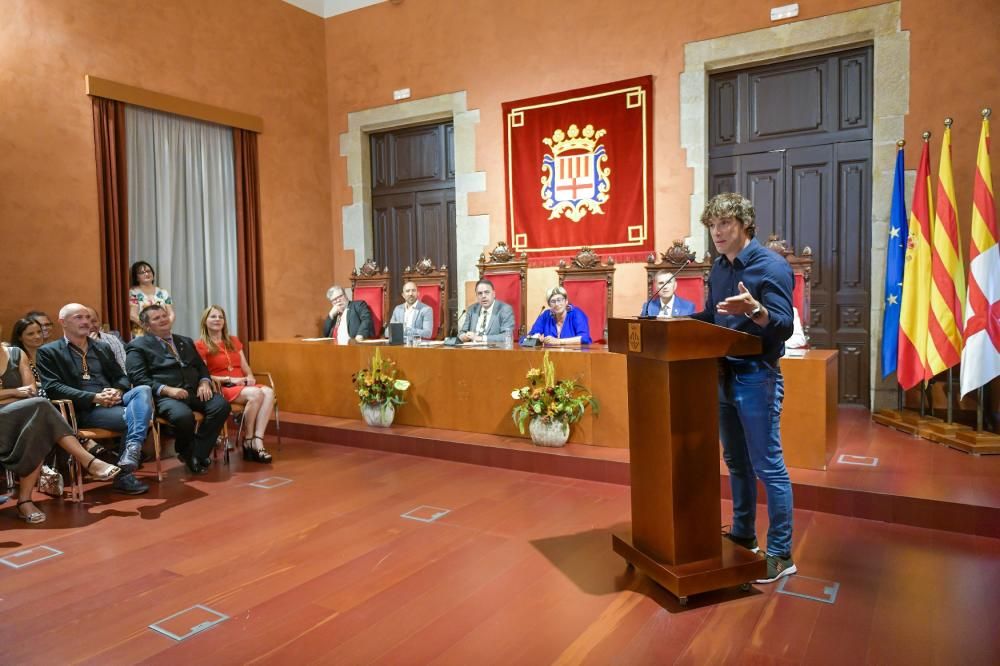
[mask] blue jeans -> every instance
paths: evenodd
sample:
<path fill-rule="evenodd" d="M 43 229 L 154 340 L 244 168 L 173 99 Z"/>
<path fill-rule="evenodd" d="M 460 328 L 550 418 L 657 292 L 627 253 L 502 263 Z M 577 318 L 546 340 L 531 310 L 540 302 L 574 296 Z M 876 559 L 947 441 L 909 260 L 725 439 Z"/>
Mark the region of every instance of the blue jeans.
<path fill-rule="evenodd" d="M 149 386 L 138 386 L 125 393 L 122 397 L 122 404 L 109 407 L 96 406 L 86 412 L 76 415 L 79 427 L 94 427 L 112 430 L 121 430 L 124 423 L 126 433 L 124 437 L 124 443 L 143 443 L 146 438 L 153 410 L 152 393 Z"/>
<path fill-rule="evenodd" d="M 735 537 L 754 538 L 758 477 L 763 483 L 767 496 L 769 523 L 766 551 L 772 555 L 791 556 L 793 498 L 791 483 L 783 458 L 780 436 L 780 420 L 784 391 L 783 377 L 777 367 L 762 361 L 724 361 L 720 368 L 719 387 L 720 435 L 723 446 L 723 456 L 729 470 L 733 504 L 733 523 L 731 532 Z"/>

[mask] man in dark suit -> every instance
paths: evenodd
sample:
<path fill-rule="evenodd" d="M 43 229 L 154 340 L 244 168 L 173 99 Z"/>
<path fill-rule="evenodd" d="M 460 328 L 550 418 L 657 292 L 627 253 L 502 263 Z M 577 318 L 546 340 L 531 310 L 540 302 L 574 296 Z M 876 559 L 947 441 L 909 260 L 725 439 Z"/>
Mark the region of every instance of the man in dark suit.
<path fill-rule="evenodd" d="M 364 301 L 352 301 L 348 299 L 345 289 L 338 285 L 333 285 L 327 292 L 327 297 L 331 304 L 331 308 L 324 322 L 323 333 L 324 337 L 331 337 L 335 339 L 341 344 L 345 344 L 351 339 L 362 340 L 366 338 L 374 338 L 375 334 L 371 310 Z"/>
<path fill-rule="evenodd" d="M 128 343 L 126 363 L 129 377 L 134 385 L 149 386 L 153 394 L 158 414 L 172 424 L 175 432 L 175 446 L 179 456 L 192 474 L 205 474 L 210 461 L 209 455 L 230 411 L 229 403 L 220 395 L 214 393 L 209 372 L 190 338 L 172 334 L 170 316 L 162 306 L 154 305 L 145 308 L 139 315 L 146 333 Z M 205 418 L 196 433 L 192 410 L 202 412 Z"/>
<path fill-rule="evenodd" d="M 141 460 L 141 449 L 147 435 L 153 407 L 151 391 L 148 386 L 133 387 L 105 343 L 90 339 L 92 319 L 89 309 L 79 303 L 65 305 L 58 313 L 64 336 L 41 347 L 37 354 L 37 369 L 48 398 L 70 400 L 73 404 L 78 426 L 125 432 L 118 465 L 123 471 L 114 479 L 113 488 L 126 494 L 141 494 L 148 491 L 148 487 L 133 475 Z"/>
<path fill-rule="evenodd" d="M 692 315 L 695 311 L 695 304 L 675 294 L 677 284 L 675 275 L 669 271 L 663 270 L 656 273 L 653 284 L 654 296 L 646 302 L 640 315 L 642 317 L 653 317 L 668 318 Z"/>
<path fill-rule="evenodd" d="M 511 306 L 497 299 L 493 283 L 486 279 L 480 279 L 477 283 L 475 289 L 477 302 L 469 307 L 467 316 L 459 332 L 459 339 L 464 342 L 481 342 L 494 343 L 503 342 L 507 334 L 513 336 L 515 325 L 515 316 Z"/>

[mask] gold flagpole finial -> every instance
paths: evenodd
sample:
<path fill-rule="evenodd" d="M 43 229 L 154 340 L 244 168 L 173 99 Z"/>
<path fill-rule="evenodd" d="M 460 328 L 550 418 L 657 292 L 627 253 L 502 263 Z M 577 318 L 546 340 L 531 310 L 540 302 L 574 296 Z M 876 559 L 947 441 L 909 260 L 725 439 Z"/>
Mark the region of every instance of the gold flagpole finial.
<path fill-rule="evenodd" d="M 944 123 L 945 127 L 950 129 L 953 123 L 953 119 L 951 117 L 947 117 L 944 119 Z"/>
<path fill-rule="evenodd" d="M 924 142 L 928 142 L 931 137 L 931 132 L 929 131 L 925 131 L 922 135 Z"/>
<path fill-rule="evenodd" d="M 902 149 L 905 147 L 906 141 L 903 139 L 899 139 L 896 143 L 898 149 Z"/>
<path fill-rule="evenodd" d="M 984 119 L 988 119 L 991 115 L 991 109 L 988 107 L 982 109 L 981 114 Z"/>

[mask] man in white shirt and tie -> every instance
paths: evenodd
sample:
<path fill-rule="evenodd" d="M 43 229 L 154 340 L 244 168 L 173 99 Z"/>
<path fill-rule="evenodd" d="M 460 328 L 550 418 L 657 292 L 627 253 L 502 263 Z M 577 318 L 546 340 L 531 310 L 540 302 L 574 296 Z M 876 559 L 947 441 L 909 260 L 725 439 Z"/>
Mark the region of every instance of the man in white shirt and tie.
<path fill-rule="evenodd" d="M 476 285 L 476 292 L 477 302 L 468 309 L 468 314 L 461 327 L 459 337 L 462 342 L 479 342 L 498 343 L 504 341 L 505 333 L 513 336 L 515 324 L 514 312 L 510 305 L 496 299 L 493 283 L 486 279 L 481 279 Z"/>
<path fill-rule="evenodd" d="M 428 340 L 434 338 L 433 325 L 433 309 L 419 300 L 419 295 L 417 285 L 411 281 L 403 284 L 402 295 L 405 302 L 395 307 L 389 323 L 400 323 L 404 324 L 404 330 L 408 329 L 422 339 Z M 384 336 L 388 338 L 388 326 Z"/>

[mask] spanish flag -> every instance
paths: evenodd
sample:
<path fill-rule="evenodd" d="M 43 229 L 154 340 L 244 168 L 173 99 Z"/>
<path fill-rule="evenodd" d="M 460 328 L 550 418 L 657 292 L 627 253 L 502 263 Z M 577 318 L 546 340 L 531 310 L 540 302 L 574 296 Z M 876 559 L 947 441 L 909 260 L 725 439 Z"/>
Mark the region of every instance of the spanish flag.
<path fill-rule="evenodd" d="M 958 364 L 961 359 L 965 289 L 964 268 L 961 251 L 952 174 L 951 137 L 952 120 L 945 119 L 945 128 L 941 151 L 936 213 L 932 230 L 932 274 L 926 360 L 932 376 Z"/>
<path fill-rule="evenodd" d="M 899 384 L 905 389 L 910 389 L 922 381 L 931 377 L 926 361 L 926 357 L 931 273 L 931 211 L 933 207 L 930 179 L 929 132 L 925 132 L 912 203 L 905 259 L 899 334 L 897 377 Z"/>
<path fill-rule="evenodd" d="M 970 249 L 970 265 L 964 334 L 965 345 L 962 352 L 961 392 L 963 396 L 987 383 L 1000 374 L 1000 247 L 998 243 L 1000 239 L 992 183 L 989 150 L 989 108 L 984 113 L 977 157 L 977 165 L 974 184 Z"/>

